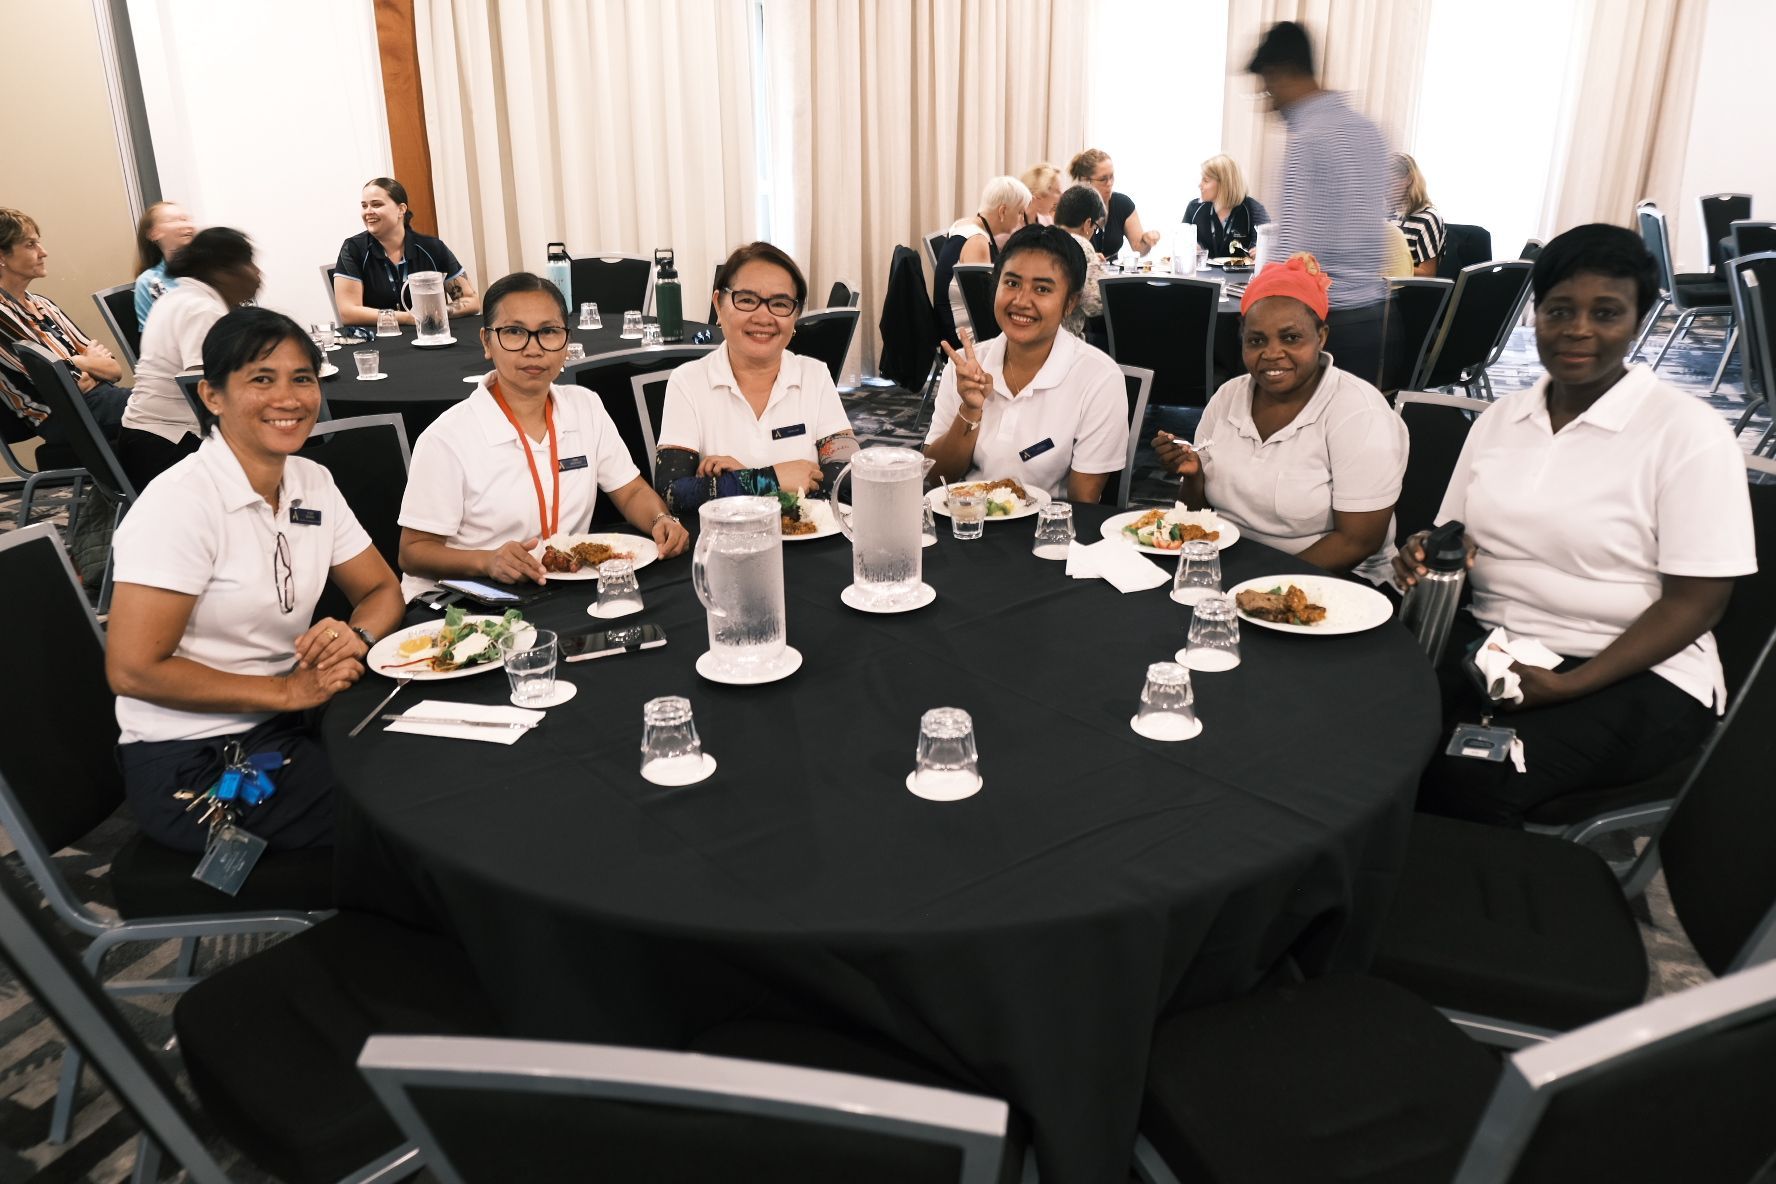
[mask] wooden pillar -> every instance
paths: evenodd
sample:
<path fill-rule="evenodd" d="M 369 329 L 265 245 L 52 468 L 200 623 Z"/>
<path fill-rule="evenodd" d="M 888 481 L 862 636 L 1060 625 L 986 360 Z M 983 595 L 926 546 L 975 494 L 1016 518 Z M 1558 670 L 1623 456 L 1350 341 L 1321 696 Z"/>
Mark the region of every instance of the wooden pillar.
<path fill-rule="evenodd" d="M 412 0 L 375 0 L 374 7 L 383 85 L 392 153 L 393 176 L 406 187 L 415 228 L 424 233 L 437 235 L 437 222 Z"/>

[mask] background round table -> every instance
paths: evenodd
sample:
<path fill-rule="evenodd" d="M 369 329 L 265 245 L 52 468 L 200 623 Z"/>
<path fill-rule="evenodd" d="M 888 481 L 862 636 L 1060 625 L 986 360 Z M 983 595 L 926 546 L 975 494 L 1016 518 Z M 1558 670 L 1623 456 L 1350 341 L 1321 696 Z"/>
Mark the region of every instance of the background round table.
<path fill-rule="evenodd" d="M 1244 993 L 1288 956 L 1310 974 L 1365 966 L 1403 851 L 1416 779 L 1437 738 L 1435 679 L 1412 639 L 1394 620 L 1363 634 L 1306 638 L 1245 626 L 1240 668 L 1194 678 L 1203 734 L 1181 745 L 1147 741 L 1129 730 L 1146 666 L 1181 647 L 1189 614 L 1161 589 L 1126 595 L 1030 554 L 1033 520 L 988 523 L 983 541 L 955 542 L 940 517 L 940 544 L 923 552 L 936 603 L 907 615 L 866 615 L 839 604 L 852 567 L 844 538 L 785 543 L 789 641 L 807 660 L 787 681 L 753 688 L 712 685 L 692 671 L 708 640 L 684 556 L 640 571 L 647 610 L 618 623 L 661 623 L 665 648 L 562 666 L 580 693 L 512 747 L 351 729 L 390 685 L 372 674 L 328 709 L 323 732 L 344 791 L 339 846 L 342 903 L 402 917 L 458 936 L 515 1036 L 673 1046 L 726 1017 L 789 1010 L 890 1040 L 1029 1116 L 1045 1181 L 1125 1181 L 1152 1031 L 1161 1012 Z M 921 712 L 945 704 L 974 714 L 985 787 L 960 803 L 929 803 L 906 791 Z M 718 772 L 697 786 L 663 790 L 638 776 L 642 703 L 661 694 L 687 694 Z M 503 672 L 407 688 L 389 710 L 428 699 L 505 702 Z M 530 619 L 558 629 L 605 625 L 584 614 L 595 584 L 574 583 L 528 609 Z M 1227 581 L 1311 569 L 1288 556 L 1245 541 L 1223 553 Z M 1078 507 L 1081 538 L 1094 538 L 1107 509 Z"/>

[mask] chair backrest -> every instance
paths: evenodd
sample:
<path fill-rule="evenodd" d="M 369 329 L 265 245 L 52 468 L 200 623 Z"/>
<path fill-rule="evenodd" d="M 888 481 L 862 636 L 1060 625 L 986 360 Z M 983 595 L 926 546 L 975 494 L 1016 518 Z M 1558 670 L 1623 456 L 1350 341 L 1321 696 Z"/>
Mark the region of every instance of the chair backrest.
<path fill-rule="evenodd" d="M 1183 277 L 1137 275 L 1102 278 L 1099 282 L 1104 308 L 1110 355 L 1119 363 L 1152 370 L 1151 405 L 1204 407 L 1213 389 L 1213 336 L 1221 293 L 1220 284 Z"/>
<path fill-rule="evenodd" d="M 1639 230 L 1647 249 L 1653 256 L 1658 269 L 1659 281 L 1663 293 L 1668 299 L 1675 291 L 1675 277 L 1666 218 L 1654 202 L 1644 201 L 1636 207 L 1636 216 Z"/>
<path fill-rule="evenodd" d="M 640 473 L 651 473 L 651 457 L 634 398 L 633 380 L 637 375 L 669 371 L 712 352 L 715 345 L 676 345 L 665 347 L 641 347 L 598 355 L 567 366 L 558 382 L 575 382 L 597 393 Z M 601 490 L 595 505 L 593 521 L 600 524 L 612 524 L 622 520 L 608 498 Z"/>
<path fill-rule="evenodd" d="M 825 308 L 831 309 L 860 307 L 861 293 L 852 289 L 845 281 L 835 281 L 831 286 Z"/>
<path fill-rule="evenodd" d="M 646 311 L 653 274 L 653 260 L 640 256 L 609 254 L 574 258 L 571 262 L 572 298 L 576 306 L 590 302 L 598 303 L 601 318 L 619 326 L 625 311 Z"/>
<path fill-rule="evenodd" d="M 1107 483 L 1104 495 L 1100 497 L 1100 504 L 1108 504 L 1113 489 L 1116 507 L 1127 509 L 1130 501 L 1135 458 L 1140 445 L 1153 379 L 1153 372 L 1145 368 L 1127 365 L 1118 365 L 1124 376 L 1129 414 L 1129 441 L 1121 473 L 1113 482 Z"/>
<path fill-rule="evenodd" d="M 1736 694 L 1745 681 L 1772 629 L 1771 607 L 1776 604 L 1776 563 L 1769 560 L 1776 555 L 1776 485 L 1750 482 L 1748 489 L 1752 513 L 1755 549 L 1759 560 L 1757 572 L 1736 578 L 1727 609 L 1712 631 L 1718 647 L 1729 695 Z M 1748 479 L 1758 471 L 1758 460 L 1747 458 Z"/>
<path fill-rule="evenodd" d="M 1731 224 L 1729 235 L 1732 241 L 1732 256 L 1737 257 L 1776 250 L 1776 222 L 1740 220 Z"/>
<path fill-rule="evenodd" d="M 588 1146 L 595 1148 L 601 1176 L 613 1179 L 902 1179 L 908 1183 L 989 1184 L 999 1172 L 1009 1111 L 1002 1101 L 940 1089 L 835 1072 L 693 1053 L 513 1040 L 375 1035 L 366 1043 L 357 1064 L 386 1109 L 443 1184 L 510 1181 L 517 1161 L 527 1179 L 565 1179 L 583 1176 Z M 920 1144 L 929 1171 L 889 1176 L 880 1158 L 911 1153 Z"/>
<path fill-rule="evenodd" d="M 142 327 L 135 312 L 135 284 L 131 282 L 102 289 L 91 294 L 102 318 L 120 347 L 126 361 L 132 369 L 136 366 L 140 351 Z"/>
<path fill-rule="evenodd" d="M 53 1019 L 71 1044 L 79 1048 L 152 1138 L 181 1165 L 196 1184 L 228 1184 L 228 1177 L 198 1135 L 189 1109 L 165 1070 L 148 1056 L 141 1041 L 90 973 L 85 971 L 14 876 L 0 872 L 0 949 L 25 988 Z"/>
<path fill-rule="evenodd" d="M 1768 397 L 1776 388 L 1776 325 L 1771 322 L 1776 316 L 1776 249 L 1738 256 L 1727 261 L 1725 271 L 1738 329 L 1742 377 L 1748 398 L 1754 394 Z"/>
<path fill-rule="evenodd" d="M 1699 196 L 1698 201 L 1701 228 L 1711 269 L 1720 267 L 1725 261 L 1721 242 L 1730 235 L 1732 222 L 1751 218 L 1752 195 L 1744 193 L 1715 193 Z"/>
<path fill-rule="evenodd" d="M 805 315 L 796 321 L 795 330 L 788 347 L 791 352 L 824 361 L 831 372 L 835 385 L 840 381 L 861 314 L 858 310 L 849 308 L 834 308 Z"/>
<path fill-rule="evenodd" d="M 299 455 L 327 468 L 346 503 L 392 570 L 399 573 L 400 508 L 404 494 L 411 453 L 403 418 L 397 412 L 316 423 Z M 330 581 L 316 607 L 316 619 L 329 616 L 342 620 L 349 619 L 351 607 L 342 594 Z"/>
<path fill-rule="evenodd" d="M 1464 268 L 1493 259 L 1490 232 L 1483 227 L 1469 224 L 1446 223 L 1446 235 L 1444 248 L 1438 259 L 1437 278 L 1455 279 Z"/>
<path fill-rule="evenodd" d="M 38 401 L 50 408 L 80 466 L 85 469 L 102 492 L 116 504 L 125 505 L 134 500 L 137 492 L 122 468 L 109 442 L 97 424 L 66 363 L 35 343 L 21 342 L 17 344 L 18 356 L 25 366 Z"/>
<path fill-rule="evenodd" d="M 1433 525 L 1473 421 L 1492 404 L 1484 400 L 1436 393 L 1400 391 L 1395 400 L 1396 409 L 1407 429 L 1409 440 L 1408 460 L 1395 510 L 1396 542 Z"/>
<path fill-rule="evenodd" d="M 336 294 L 333 281 L 337 269 L 335 263 L 325 263 L 320 266 L 320 271 L 335 324 L 338 324 L 340 319 Z"/>
<path fill-rule="evenodd" d="M 952 270 L 968 310 L 975 342 L 983 342 L 998 336 L 1001 331 L 996 319 L 994 308 L 993 264 L 957 264 Z"/>
<path fill-rule="evenodd" d="M 10 603 L 30 606 L 30 627 L 18 629 L 9 648 L 20 676 L 0 681 L 0 719 L 4 719 L 6 739 L 0 743 L 0 819 L 34 880 L 60 916 L 82 932 L 97 933 L 104 927 L 67 884 L 51 856 L 81 839 L 114 813 L 125 797 L 115 753 L 118 736 L 114 699 L 106 679 L 104 642 L 96 619 L 53 525 L 43 523 L 0 535 L 0 580 Z"/>
<path fill-rule="evenodd" d="M 877 326 L 881 341 L 878 363 L 879 372 L 905 389 L 918 391 L 931 369 L 938 342 L 933 311 L 916 250 L 906 246 L 896 246 L 892 254 L 888 283 Z"/>
<path fill-rule="evenodd" d="M 647 471 L 650 483 L 654 483 L 657 470 L 657 454 L 659 443 L 659 426 L 662 422 L 666 390 L 671 376 L 667 371 L 635 375 L 632 381 L 636 414 L 648 458 Z"/>
<path fill-rule="evenodd" d="M 922 237 L 928 260 L 933 270 L 934 274 L 942 248 L 950 236 L 949 229 L 944 229 L 925 233 Z"/>
<path fill-rule="evenodd" d="M 1379 386 L 1384 390 L 1397 390 L 1407 386 L 1422 364 L 1439 328 L 1453 288 L 1453 281 L 1432 277 L 1390 278 L 1384 337 L 1388 344 L 1383 353 L 1388 370 Z"/>
<path fill-rule="evenodd" d="M 1409 385 L 1414 389 L 1432 389 L 1462 382 L 1487 364 L 1515 326 L 1530 279 L 1533 264 L 1520 260 L 1480 263 L 1461 269 L 1437 334 Z"/>
<path fill-rule="evenodd" d="M 1453 1184 L 1552 1184 L 1574 1180 L 1748 1181 L 1756 1178 L 1776 1147 L 1768 1114 L 1776 1107 L 1776 1074 L 1768 1069 L 1776 1055 L 1776 963 L 1668 995 L 1511 1055 L 1479 1123 Z"/>
<path fill-rule="evenodd" d="M 1544 245 L 1541 239 L 1533 238 L 1527 239 L 1518 258 L 1532 262 L 1539 257 Z"/>

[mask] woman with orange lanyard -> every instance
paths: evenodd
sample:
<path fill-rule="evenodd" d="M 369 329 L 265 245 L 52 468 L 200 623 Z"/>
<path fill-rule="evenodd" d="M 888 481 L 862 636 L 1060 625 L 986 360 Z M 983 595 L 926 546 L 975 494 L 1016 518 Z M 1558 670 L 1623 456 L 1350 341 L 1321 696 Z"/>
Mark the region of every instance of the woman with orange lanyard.
<path fill-rule="evenodd" d="M 410 600 L 444 577 L 488 578 L 503 583 L 544 582 L 545 570 L 531 553 L 543 537 L 586 531 L 600 488 L 628 521 L 652 537 L 666 558 L 684 551 L 689 534 L 639 472 L 597 396 L 583 387 L 552 385 L 563 366 L 568 339 L 566 302 L 555 285 L 531 273 L 515 273 L 496 282 L 486 293 L 482 346 L 494 369 L 467 399 L 450 409 L 422 433 L 415 447 L 399 520 L 403 595 Z"/>

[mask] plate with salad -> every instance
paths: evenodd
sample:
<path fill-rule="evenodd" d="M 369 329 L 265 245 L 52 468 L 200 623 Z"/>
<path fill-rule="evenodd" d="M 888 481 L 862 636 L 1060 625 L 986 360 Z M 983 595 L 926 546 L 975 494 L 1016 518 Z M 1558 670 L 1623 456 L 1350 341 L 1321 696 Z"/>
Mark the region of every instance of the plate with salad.
<path fill-rule="evenodd" d="M 796 492 L 779 490 L 774 493 L 780 504 L 782 523 L 782 536 L 785 542 L 814 540 L 838 534 L 841 530 L 831 503 L 824 499 L 806 497 Z"/>
<path fill-rule="evenodd" d="M 533 629 L 516 609 L 508 609 L 503 615 L 469 614 L 458 605 L 447 609 L 443 623 L 427 622 L 397 630 L 377 642 L 367 654 L 369 669 L 391 678 L 411 678 L 418 682 L 454 679 L 504 667 L 498 644 L 502 638 Z"/>
<path fill-rule="evenodd" d="M 955 483 L 932 490 L 927 496 L 934 513 L 949 516 L 948 495 L 952 493 L 979 492 L 986 496 L 986 521 L 1013 520 L 1030 517 L 1053 500 L 1047 490 L 1026 487 L 1015 479 L 1007 477 L 991 480 Z"/>
<path fill-rule="evenodd" d="M 1144 553 L 1159 555 L 1178 555 L 1185 542 L 1199 539 L 1212 542 L 1222 551 L 1239 541 L 1240 533 L 1237 526 L 1210 510 L 1192 511 L 1176 506 L 1170 509 L 1158 509 L 1125 512 L 1106 519 L 1100 529 L 1103 538 L 1126 542 Z"/>

